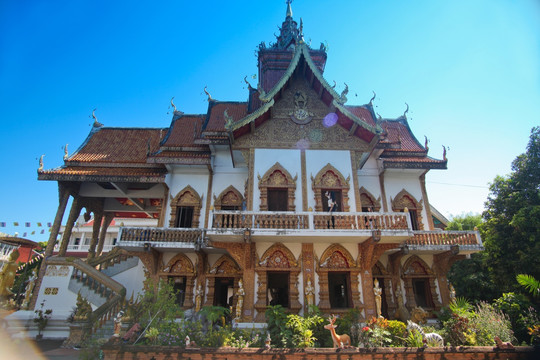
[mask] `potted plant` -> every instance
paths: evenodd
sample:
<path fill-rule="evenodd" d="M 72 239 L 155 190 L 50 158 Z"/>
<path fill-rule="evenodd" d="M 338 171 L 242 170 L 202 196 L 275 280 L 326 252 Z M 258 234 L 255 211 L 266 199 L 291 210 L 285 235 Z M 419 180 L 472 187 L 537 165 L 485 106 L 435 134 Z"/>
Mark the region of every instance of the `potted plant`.
<path fill-rule="evenodd" d="M 36 339 L 39 340 L 43 338 L 42 332 L 47 325 L 48 321 L 50 318 L 52 313 L 52 309 L 49 309 L 43 310 L 44 306 L 45 300 L 40 304 L 40 308 L 34 311 L 36 315 L 36 316 L 33 320 L 36 324 L 38 328 L 38 335 L 36 335 Z"/>

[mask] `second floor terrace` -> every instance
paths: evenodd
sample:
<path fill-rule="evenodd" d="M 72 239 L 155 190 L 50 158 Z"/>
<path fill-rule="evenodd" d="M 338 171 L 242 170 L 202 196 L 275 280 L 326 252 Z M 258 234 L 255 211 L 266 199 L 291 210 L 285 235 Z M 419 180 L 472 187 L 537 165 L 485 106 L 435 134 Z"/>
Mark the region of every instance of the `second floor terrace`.
<path fill-rule="evenodd" d="M 395 243 L 418 251 L 439 252 L 448 250 L 452 247 L 459 246 L 461 252 L 475 252 L 483 249 L 480 234 L 476 231 L 426 231 L 414 229 L 408 212 L 389 212 L 385 213 L 367 212 L 352 213 L 348 212 L 280 212 L 258 211 L 212 211 L 208 228 L 168 228 L 146 227 L 125 227 L 121 229 L 118 244 L 123 247 L 135 248 L 150 247 L 166 249 L 193 250 L 211 246 L 212 241 L 229 242 L 242 242 L 246 241 L 263 242 L 277 242 L 324 243 L 329 242 L 352 243 L 360 243 L 370 239 L 382 243 Z"/>

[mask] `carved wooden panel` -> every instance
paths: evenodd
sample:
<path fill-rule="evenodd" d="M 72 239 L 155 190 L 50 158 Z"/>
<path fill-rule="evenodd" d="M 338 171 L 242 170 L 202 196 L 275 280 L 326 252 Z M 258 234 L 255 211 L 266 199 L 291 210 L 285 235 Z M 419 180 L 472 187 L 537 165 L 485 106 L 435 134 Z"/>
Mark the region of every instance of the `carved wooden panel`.
<path fill-rule="evenodd" d="M 413 196 L 404 189 L 403 188 L 396 196 L 394 200 L 392 200 L 392 205 L 393 211 L 397 212 L 402 211 L 406 208 L 410 210 L 416 210 L 417 220 L 418 225 L 420 230 L 424 229 L 422 218 L 422 206 L 420 202 L 416 200 Z"/>
<path fill-rule="evenodd" d="M 215 210 L 221 210 L 223 206 L 233 206 L 237 207 L 241 210 L 244 199 L 240 192 L 236 188 L 231 185 L 224 190 L 218 197 L 214 197 L 214 206 Z"/>
<path fill-rule="evenodd" d="M 287 211 L 295 211 L 295 196 L 297 176 L 293 178 L 287 170 L 277 162 L 264 174 L 263 178 L 258 175 L 260 195 L 260 211 L 268 211 L 268 189 L 282 189 L 287 190 Z"/>

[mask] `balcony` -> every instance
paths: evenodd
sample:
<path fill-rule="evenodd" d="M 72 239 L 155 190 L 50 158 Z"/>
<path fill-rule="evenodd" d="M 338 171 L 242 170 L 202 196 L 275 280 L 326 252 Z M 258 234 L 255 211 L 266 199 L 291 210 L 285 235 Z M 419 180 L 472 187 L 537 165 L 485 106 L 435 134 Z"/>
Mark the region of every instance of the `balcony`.
<path fill-rule="evenodd" d="M 169 249 L 179 249 L 194 250 L 200 247 L 204 243 L 203 229 L 179 228 L 159 228 L 149 227 L 145 228 L 135 227 L 122 227 L 120 230 L 118 246 L 128 250 L 140 251 L 141 249 L 148 250 L 150 246 L 154 248 Z"/>
<path fill-rule="evenodd" d="M 306 242 L 325 242 L 338 238 L 340 242 L 361 242 L 373 237 L 375 232 L 382 242 L 402 242 L 411 236 L 410 231 L 411 227 L 408 213 L 384 213 L 362 212 L 358 213 L 344 212 L 292 212 L 214 211 L 211 218 L 212 222 L 207 232 L 208 239 L 216 241 L 241 241 L 245 235 L 245 231 L 249 230 L 250 238 L 255 241 Z"/>
<path fill-rule="evenodd" d="M 243 211 L 213 211 L 210 218 L 211 223 L 208 229 L 177 228 L 143 228 L 127 227 L 121 228 L 118 245 L 125 249 L 139 251 L 151 248 L 192 251 L 206 246 L 207 240 L 225 242 L 243 242 L 248 238 L 255 242 L 346 243 L 360 243 L 372 238 L 381 243 L 403 244 L 412 250 L 436 253 L 455 249 L 458 244 L 460 253 L 476 252 L 483 249 L 481 240 L 477 231 L 413 231 L 408 213 L 376 213 L 370 212 L 362 213 L 338 212 L 330 214 L 325 212 L 265 212 Z"/>
<path fill-rule="evenodd" d="M 479 251 L 484 250 L 480 235 L 477 231 L 414 231 L 412 237 L 408 239 L 405 243 L 409 249 L 431 252 L 438 252 L 458 247 L 461 254 L 468 254 Z"/>

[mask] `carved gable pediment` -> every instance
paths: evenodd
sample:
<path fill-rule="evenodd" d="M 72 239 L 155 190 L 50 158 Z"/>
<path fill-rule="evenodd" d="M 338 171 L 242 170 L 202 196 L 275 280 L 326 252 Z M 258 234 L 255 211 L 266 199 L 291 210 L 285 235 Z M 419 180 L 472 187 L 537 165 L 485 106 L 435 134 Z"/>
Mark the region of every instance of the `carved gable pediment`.
<path fill-rule="evenodd" d="M 329 149 L 367 151 L 368 147 L 367 143 L 355 136 L 350 136 L 347 130 L 335 123 L 324 123 L 324 119 L 332 110 L 321 101 L 318 94 L 314 91 L 303 77 L 296 77 L 290 86 L 283 91 L 283 95 L 272 107 L 271 118 L 256 126 L 252 133 L 246 134 L 234 140 L 233 148 L 237 149 L 258 147 L 271 148 L 282 148 L 291 149 L 295 148 L 308 149 Z"/>

